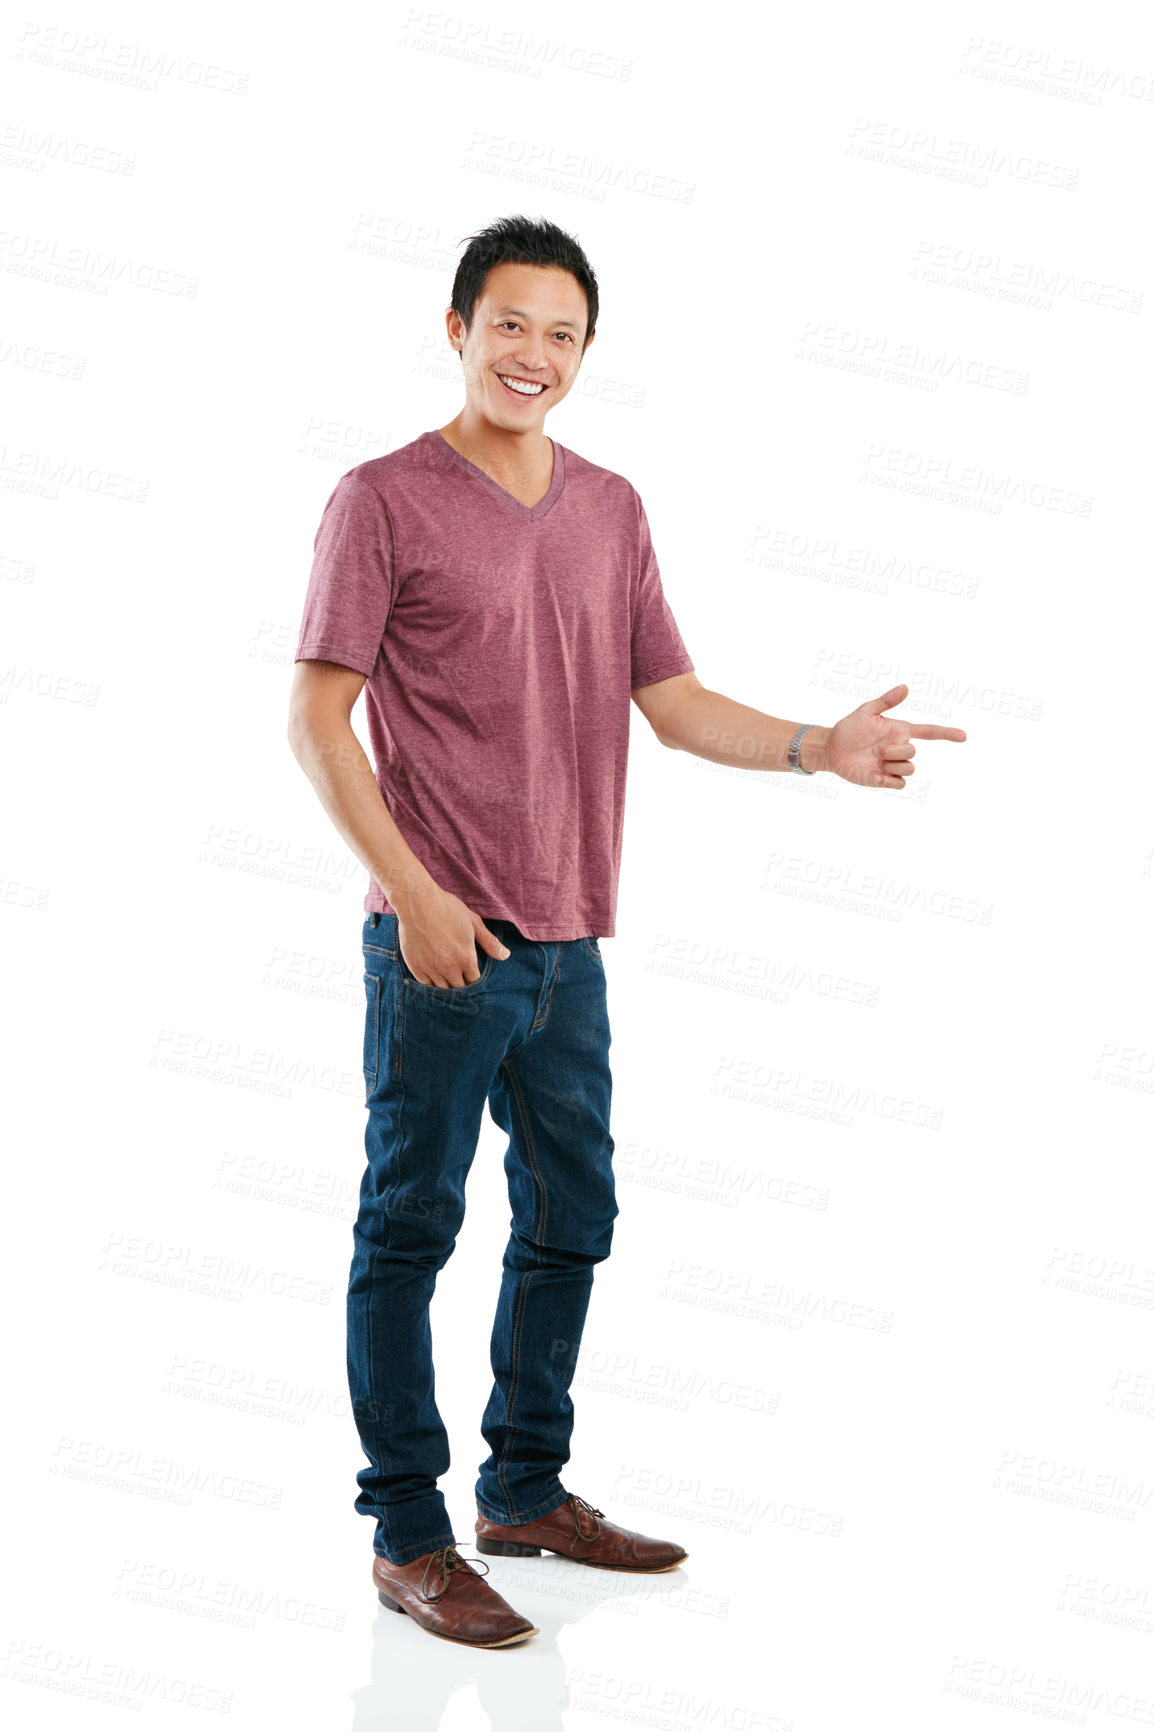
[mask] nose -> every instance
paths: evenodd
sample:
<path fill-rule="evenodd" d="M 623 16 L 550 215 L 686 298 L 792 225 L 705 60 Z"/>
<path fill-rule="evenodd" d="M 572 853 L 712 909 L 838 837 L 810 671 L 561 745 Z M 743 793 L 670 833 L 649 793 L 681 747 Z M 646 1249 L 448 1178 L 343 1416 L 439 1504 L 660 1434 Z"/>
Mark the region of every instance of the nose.
<path fill-rule="evenodd" d="M 547 370 L 543 339 L 526 335 L 518 345 L 513 355 L 521 369 L 527 374 L 535 376 Z"/>

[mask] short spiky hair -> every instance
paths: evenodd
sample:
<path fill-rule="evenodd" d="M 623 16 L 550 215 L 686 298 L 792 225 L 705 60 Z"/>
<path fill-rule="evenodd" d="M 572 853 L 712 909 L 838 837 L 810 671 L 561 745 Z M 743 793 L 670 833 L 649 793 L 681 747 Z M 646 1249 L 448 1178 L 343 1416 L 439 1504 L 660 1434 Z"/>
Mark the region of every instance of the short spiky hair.
<path fill-rule="evenodd" d="M 598 291 L 595 273 L 577 240 L 544 217 L 537 221 L 521 215 L 501 218 L 466 239 L 468 244 L 455 272 L 451 303 L 468 331 L 489 271 L 504 263 L 527 264 L 565 269 L 575 277 L 586 295 L 588 318 L 582 353 L 594 334 L 598 313 Z"/>

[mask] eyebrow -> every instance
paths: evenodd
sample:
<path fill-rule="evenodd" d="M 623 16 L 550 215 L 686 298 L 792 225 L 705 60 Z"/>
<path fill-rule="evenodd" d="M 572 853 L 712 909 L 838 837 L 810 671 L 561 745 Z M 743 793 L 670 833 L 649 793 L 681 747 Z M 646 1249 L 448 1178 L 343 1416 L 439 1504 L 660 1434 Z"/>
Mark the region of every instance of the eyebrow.
<path fill-rule="evenodd" d="M 496 310 L 496 315 L 500 317 L 509 314 L 514 314 L 522 319 L 530 316 L 522 310 L 510 307 L 503 307 Z M 576 331 L 580 327 L 573 321 L 561 319 L 548 322 L 556 326 L 564 326 Z"/>

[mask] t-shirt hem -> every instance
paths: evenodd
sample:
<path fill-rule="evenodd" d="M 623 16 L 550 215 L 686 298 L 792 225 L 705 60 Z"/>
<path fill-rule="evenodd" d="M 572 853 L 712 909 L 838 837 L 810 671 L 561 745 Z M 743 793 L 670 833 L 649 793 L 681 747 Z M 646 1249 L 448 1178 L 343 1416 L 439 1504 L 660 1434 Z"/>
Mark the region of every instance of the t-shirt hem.
<path fill-rule="evenodd" d="M 601 916 L 576 917 L 570 921 L 560 922 L 553 914 L 537 917 L 505 907 L 499 909 L 491 905 L 482 908 L 469 901 L 468 906 L 484 920 L 508 920 L 514 923 L 525 937 L 536 942 L 568 942 L 584 937 L 610 938 L 615 936 L 614 920 Z M 364 897 L 363 910 L 366 914 L 393 912 L 381 895 L 370 891 Z"/>

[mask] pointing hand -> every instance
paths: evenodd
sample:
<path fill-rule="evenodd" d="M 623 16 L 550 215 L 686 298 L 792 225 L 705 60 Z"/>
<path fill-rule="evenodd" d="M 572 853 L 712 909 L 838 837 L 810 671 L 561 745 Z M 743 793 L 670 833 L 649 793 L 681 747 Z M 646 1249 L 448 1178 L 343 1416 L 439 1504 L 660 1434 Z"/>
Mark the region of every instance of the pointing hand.
<path fill-rule="evenodd" d="M 905 778 L 914 773 L 913 757 L 917 747 L 911 744 L 912 739 L 943 739 L 958 742 L 965 741 L 966 735 L 962 729 L 932 724 L 923 724 L 885 717 L 882 712 L 902 702 L 910 690 L 906 684 L 898 684 L 879 697 L 864 702 L 831 728 L 824 749 L 824 767 L 850 782 L 869 787 L 905 788 Z"/>

